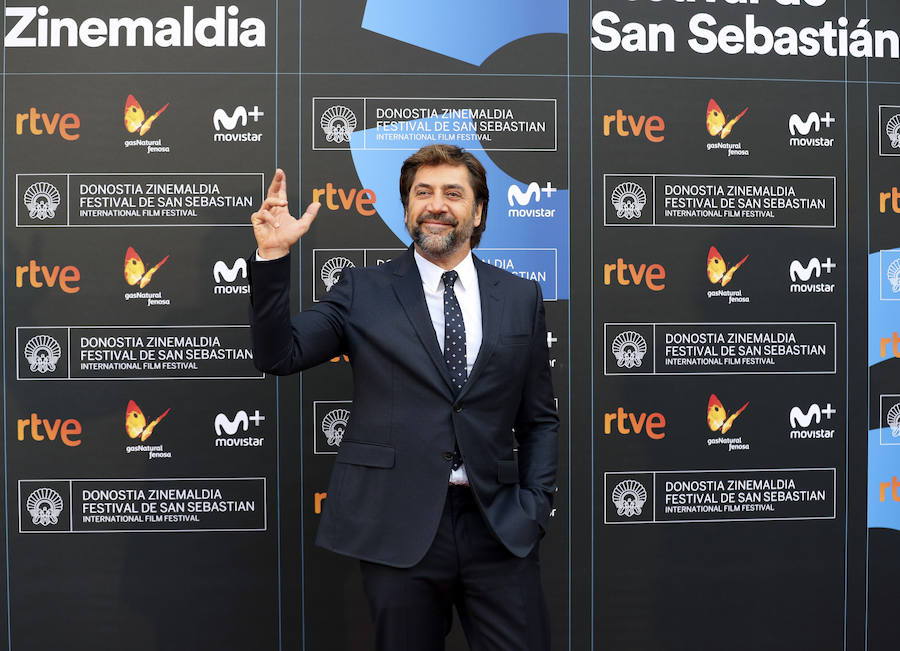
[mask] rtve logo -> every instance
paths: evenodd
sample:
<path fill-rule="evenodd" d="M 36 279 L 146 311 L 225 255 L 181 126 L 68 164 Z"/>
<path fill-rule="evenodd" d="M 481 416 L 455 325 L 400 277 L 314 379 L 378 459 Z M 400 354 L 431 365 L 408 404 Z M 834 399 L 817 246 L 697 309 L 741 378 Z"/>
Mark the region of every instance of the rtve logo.
<path fill-rule="evenodd" d="M 324 501 L 327 499 L 327 492 L 314 492 L 314 513 L 319 516 L 322 513 Z"/>
<path fill-rule="evenodd" d="M 887 492 L 890 490 L 891 497 L 894 502 L 900 502 L 900 492 L 897 491 L 900 489 L 900 482 L 895 475 L 890 482 L 880 482 L 879 502 L 885 502 L 887 498 Z"/>
<path fill-rule="evenodd" d="M 883 214 L 889 211 L 895 214 L 900 214 L 900 189 L 893 186 L 890 192 L 881 192 L 879 196 L 879 211 Z"/>
<path fill-rule="evenodd" d="M 621 257 L 614 263 L 607 263 L 603 265 L 603 283 L 608 286 L 614 283 L 624 286 L 645 284 L 652 291 L 662 291 L 665 287 L 666 270 L 661 264 L 655 263 L 648 265 L 644 263 L 637 265 L 625 262 Z"/>
<path fill-rule="evenodd" d="M 77 419 L 57 419 L 53 421 L 41 418 L 35 413 L 31 413 L 29 418 L 21 418 L 17 420 L 17 437 L 19 441 L 24 441 L 27 434 L 33 441 L 41 441 L 45 440 L 54 441 L 58 438 L 65 445 L 69 447 L 77 447 L 83 442 L 78 438 L 82 433 L 82 425 Z"/>
<path fill-rule="evenodd" d="M 57 134 L 66 141 L 75 141 L 81 136 L 77 131 L 80 127 L 80 117 L 74 113 L 53 113 L 51 117 L 48 113 L 39 112 L 35 107 L 30 107 L 28 113 L 16 113 L 16 135 L 24 135 L 26 127 L 32 135 L 52 135 Z"/>
<path fill-rule="evenodd" d="M 73 294 L 79 292 L 81 287 L 76 284 L 81 278 L 79 269 L 71 264 L 61 267 L 57 265 L 50 267 L 43 265 L 38 265 L 36 260 L 32 259 L 27 266 L 16 266 L 16 287 L 23 288 L 26 282 L 32 287 L 37 288 L 58 286 L 64 293 Z"/>
<path fill-rule="evenodd" d="M 617 109 L 616 114 L 602 115 L 602 128 L 604 136 L 616 135 L 625 137 L 642 135 L 651 142 L 658 143 L 664 140 L 665 121 L 659 115 L 646 116 L 642 115 L 636 117 L 630 114 L 625 114 L 621 109 Z"/>
<path fill-rule="evenodd" d="M 328 182 L 325 188 L 314 188 L 312 194 L 312 201 L 322 203 L 328 210 L 335 211 L 342 209 L 347 211 L 354 209 L 360 214 L 366 216 L 373 216 L 377 212 L 373 207 L 376 201 L 376 195 L 372 189 L 359 189 L 353 188 L 346 192 L 343 188 L 335 188 L 332 183 Z"/>
<path fill-rule="evenodd" d="M 652 439 L 657 440 L 663 439 L 666 435 L 663 429 L 666 425 L 665 417 L 659 412 L 635 414 L 631 412 L 626 412 L 621 406 L 614 412 L 604 414 L 604 434 L 611 434 L 614 423 L 618 433 L 623 435 L 644 433 Z"/>
<path fill-rule="evenodd" d="M 880 337 L 880 356 L 883 358 L 891 355 L 894 357 L 900 357 L 900 337 L 896 331 L 894 331 L 891 337 Z M 890 345 L 890 351 L 887 349 Z"/>

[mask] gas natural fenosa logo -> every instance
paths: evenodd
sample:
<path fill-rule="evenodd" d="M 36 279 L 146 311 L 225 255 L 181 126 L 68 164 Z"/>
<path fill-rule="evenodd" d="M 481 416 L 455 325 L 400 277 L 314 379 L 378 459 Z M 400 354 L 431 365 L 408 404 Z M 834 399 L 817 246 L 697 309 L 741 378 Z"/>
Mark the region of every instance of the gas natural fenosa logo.
<path fill-rule="evenodd" d="M 128 436 L 133 439 L 139 438 L 142 442 L 147 440 L 151 435 L 156 427 L 171 410 L 171 408 L 166 409 L 162 414 L 148 424 L 143 412 L 134 400 L 129 400 L 126 410 L 125 428 Z"/>
<path fill-rule="evenodd" d="M 729 416 L 723 404 L 715 394 L 711 394 L 709 399 L 707 411 L 707 423 L 710 431 L 725 434 L 731 429 L 735 421 L 747 407 L 749 404 L 749 400 L 740 408 Z"/>
<path fill-rule="evenodd" d="M 706 115 L 706 124 L 709 135 L 723 139 L 729 136 L 737 123 L 747 112 L 750 107 L 745 107 L 737 116 L 726 121 L 726 115 L 719 105 L 716 100 L 711 98 L 708 103 Z"/>

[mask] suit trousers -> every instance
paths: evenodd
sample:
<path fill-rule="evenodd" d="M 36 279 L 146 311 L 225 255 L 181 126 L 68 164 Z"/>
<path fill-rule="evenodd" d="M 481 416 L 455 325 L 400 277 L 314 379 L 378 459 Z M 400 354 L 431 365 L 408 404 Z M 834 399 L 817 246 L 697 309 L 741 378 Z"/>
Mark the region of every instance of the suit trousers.
<path fill-rule="evenodd" d="M 524 558 L 515 557 L 494 537 L 480 512 L 470 488 L 463 486 L 449 486 L 442 517 L 434 540 L 423 559 L 412 568 L 399 568 L 361 561 L 363 582 L 376 630 L 376 650 L 381 651 L 443 651 L 452 623 L 452 607 L 456 608 L 471 651 L 550 651 L 548 614 L 541 584 L 538 545 Z"/>

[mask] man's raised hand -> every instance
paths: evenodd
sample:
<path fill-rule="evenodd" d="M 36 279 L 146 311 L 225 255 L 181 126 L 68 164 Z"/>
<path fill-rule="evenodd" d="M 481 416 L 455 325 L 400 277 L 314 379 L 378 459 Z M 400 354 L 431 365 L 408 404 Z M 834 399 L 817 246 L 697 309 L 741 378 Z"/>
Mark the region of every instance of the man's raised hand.
<path fill-rule="evenodd" d="M 271 260 L 287 255 L 291 246 L 297 242 L 309 229 L 321 205 L 317 202 L 311 203 L 300 219 L 294 219 L 288 208 L 285 174 L 279 167 L 275 172 L 266 197 L 258 211 L 251 215 L 251 219 L 260 257 Z"/>

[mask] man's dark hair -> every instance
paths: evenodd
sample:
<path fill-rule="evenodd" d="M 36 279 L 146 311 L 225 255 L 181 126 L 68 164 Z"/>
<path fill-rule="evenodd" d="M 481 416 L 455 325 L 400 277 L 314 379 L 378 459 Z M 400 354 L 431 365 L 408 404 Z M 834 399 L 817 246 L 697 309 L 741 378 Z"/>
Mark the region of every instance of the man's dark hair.
<path fill-rule="evenodd" d="M 405 160 L 402 166 L 399 183 L 400 197 L 405 213 L 408 208 L 409 195 L 414 177 L 420 167 L 447 164 L 457 166 L 462 165 L 467 168 L 474 193 L 476 209 L 479 203 L 482 208 L 480 224 L 474 228 L 470 241 L 470 246 L 474 248 L 478 246 L 486 224 L 489 195 L 484 166 L 473 155 L 458 147 L 453 145 L 434 144 L 425 146 Z"/>

